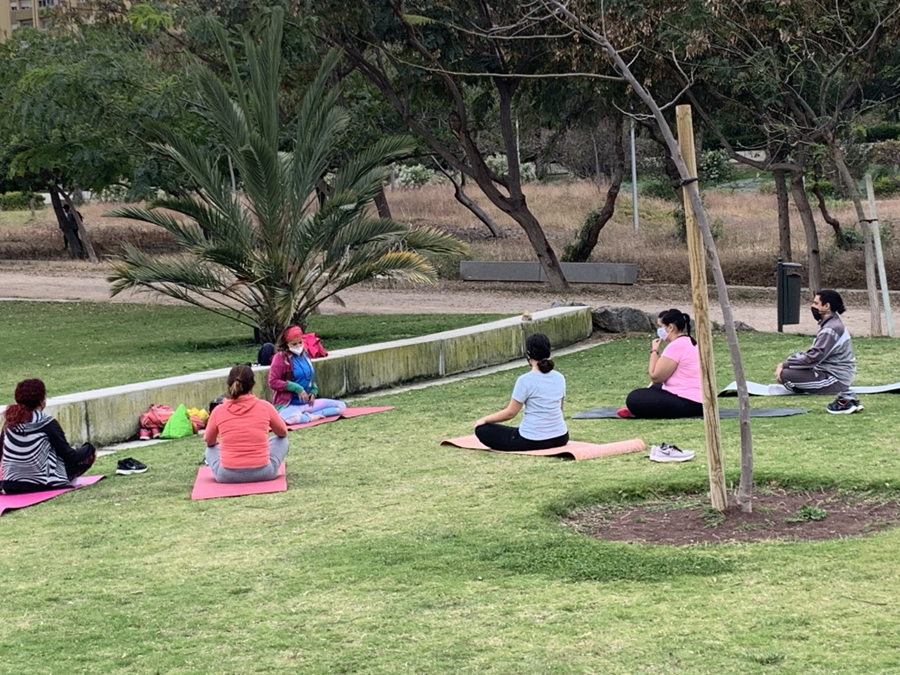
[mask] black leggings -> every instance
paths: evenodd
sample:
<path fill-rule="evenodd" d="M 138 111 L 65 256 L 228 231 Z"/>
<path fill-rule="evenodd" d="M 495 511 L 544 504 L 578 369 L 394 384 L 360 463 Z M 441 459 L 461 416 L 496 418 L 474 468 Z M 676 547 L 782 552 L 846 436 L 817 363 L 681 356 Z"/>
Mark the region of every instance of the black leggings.
<path fill-rule="evenodd" d="M 475 433 L 480 442 L 491 449 L 503 451 L 520 451 L 552 449 L 566 445 L 569 440 L 568 432 L 558 437 L 542 440 L 530 440 L 521 436 L 518 428 L 492 423 L 486 423 L 475 428 Z"/>
<path fill-rule="evenodd" d="M 650 387 L 634 390 L 628 395 L 626 401 L 626 407 L 636 418 L 661 419 L 668 419 L 692 417 L 703 417 L 703 404 L 696 402 L 675 395 L 662 389 L 662 384 L 654 384 Z"/>

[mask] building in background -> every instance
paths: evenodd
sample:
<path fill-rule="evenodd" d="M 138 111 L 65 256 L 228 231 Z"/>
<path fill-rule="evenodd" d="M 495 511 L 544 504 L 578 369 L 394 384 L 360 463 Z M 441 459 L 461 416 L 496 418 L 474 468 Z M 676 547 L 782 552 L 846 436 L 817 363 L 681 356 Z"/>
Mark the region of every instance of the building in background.
<path fill-rule="evenodd" d="M 88 0 L 0 0 L 0 41 L 5 41 L 17 29 L 21 27 L 35 27 L 39 29 L 44 29 L 48 27 L 51 20 L 49 16 L 50 11 L 62 5 L 66 5 L 73 8 L 84 6 L 85 10 L 90 11 Z"/>

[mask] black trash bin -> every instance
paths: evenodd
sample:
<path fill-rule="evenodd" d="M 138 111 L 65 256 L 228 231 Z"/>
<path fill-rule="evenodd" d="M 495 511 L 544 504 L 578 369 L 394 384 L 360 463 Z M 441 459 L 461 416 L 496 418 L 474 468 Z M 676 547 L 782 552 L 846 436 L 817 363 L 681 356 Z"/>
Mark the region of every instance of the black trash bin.
<path fill-rule="evenodd" d="M 776 268 L 776 283 L 778 332 L 783 332 L 783 326 L 789 324 L 798 324 L 800 320 L 801 290 L 801 278 L 800 271 L 801 265 L 797 263 L 784 262 L 779 258 Z"/>

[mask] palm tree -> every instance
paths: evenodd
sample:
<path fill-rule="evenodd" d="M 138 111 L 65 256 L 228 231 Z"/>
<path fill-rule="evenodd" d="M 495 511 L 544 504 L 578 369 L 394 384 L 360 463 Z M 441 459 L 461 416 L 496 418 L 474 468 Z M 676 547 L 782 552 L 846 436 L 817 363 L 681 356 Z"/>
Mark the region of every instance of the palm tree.
<path fill-rule="evenodd" d="M 184 249 L 181 255 L 165 258 L 150 256 L 128 245 L 108 278 L 113 296 L 127 289 L 147 290 L 199 306 L 260 330 L 261 337 L 271 341 L 290 323 L 301 323 L 325 300 L 358 283 L 383 276 L 425 282 L 434 281 L 436 274 L 426 254 L 461 254 L 465 244 L 431 228 L 414 228 L 372 215 L 371 202 L 387 176 L 386 164 L 413 149 L 409 138 L 386 138 L 360 151 L 337 169 L 337 149 L 350 121 L 346 112 L 337 105 L 338 92 L 326 83 L 340 55 L 330 53 L 303 97 L 293 130 L 282 128 L 279 105 L 283 14 L 274 10 L 260 44 L 245 36 L 246 65 L 240 68 L 222 26 L 215 28 L 231 74 L 227 84 L 204 66 L 197 66 L 200 109 L 229 162 L 214 157 L 174 129 L 157 130 L 161 141 L 153 145 L 188 174 L 195 187 L 193 197 L 155 199 L 144 208 L 128 207 L 107 214 L 155 224 L 171 233 Z M 229 163 L 241 180 L 242 191 L 233 190 Z M 327 194 L 318 189 L 329 171 L 334 171 Z M 283 143 L 293 149 L 280 151 Z"/>

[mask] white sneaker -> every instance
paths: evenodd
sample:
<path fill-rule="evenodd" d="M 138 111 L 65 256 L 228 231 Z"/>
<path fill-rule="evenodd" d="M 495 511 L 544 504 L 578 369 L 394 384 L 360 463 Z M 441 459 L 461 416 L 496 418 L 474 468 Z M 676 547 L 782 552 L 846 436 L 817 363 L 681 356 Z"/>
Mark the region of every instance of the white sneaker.
<path fill-rule="evenodd" d="M 649 459 L 656 462 L 684 462 L 692 460 L 695 455 L 694 451 L 686 450 L 682 450 L 673 445 L 665 443 L 659 446 L 653 445 L 650 452 Z"/>

